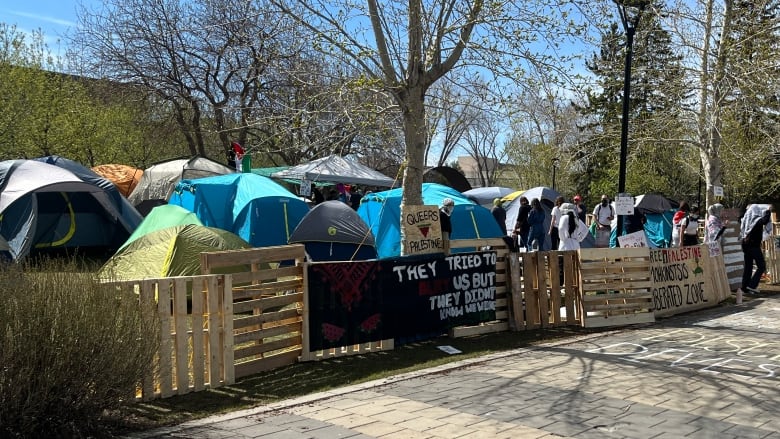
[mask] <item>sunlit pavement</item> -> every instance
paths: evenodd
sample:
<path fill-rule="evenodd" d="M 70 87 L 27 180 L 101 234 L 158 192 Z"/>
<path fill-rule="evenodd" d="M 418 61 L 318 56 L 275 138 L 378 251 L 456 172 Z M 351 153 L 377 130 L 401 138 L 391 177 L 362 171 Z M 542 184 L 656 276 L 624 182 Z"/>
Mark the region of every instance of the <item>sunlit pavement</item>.
<path fill-rule="evenodd" d="M 186 423 L 175 427 L 147 432 L 133 437 L 246 438 L 462 438 L 780 438 L 780 292 L 769 292 L 756 296 L 747 296 L 743 305 L 728 304 L 695 313 L 660 320 L 654 324 L 624 328 L 615 331 L 498 354 L 266 406 Z"/>

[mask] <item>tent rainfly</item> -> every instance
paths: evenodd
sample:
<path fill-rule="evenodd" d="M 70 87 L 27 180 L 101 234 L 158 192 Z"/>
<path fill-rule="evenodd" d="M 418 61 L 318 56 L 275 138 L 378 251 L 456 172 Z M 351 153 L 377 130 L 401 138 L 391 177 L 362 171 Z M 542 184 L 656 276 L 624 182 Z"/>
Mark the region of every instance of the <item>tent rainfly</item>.
<path fill-rule="evenodd" d="M 306 180 L 314 182 L 325 181 L 335 183 L 357 184 L 369 186 L 392 187 L 395 183 L 394 179 L 364 165 L 348 160 L 336 155 L 332 155 L 327 157 L 315 160 L 308 163 L 292 167 L 282 171 L 273 173 L 270 177 L 281 179 L 287 179 Z"/>

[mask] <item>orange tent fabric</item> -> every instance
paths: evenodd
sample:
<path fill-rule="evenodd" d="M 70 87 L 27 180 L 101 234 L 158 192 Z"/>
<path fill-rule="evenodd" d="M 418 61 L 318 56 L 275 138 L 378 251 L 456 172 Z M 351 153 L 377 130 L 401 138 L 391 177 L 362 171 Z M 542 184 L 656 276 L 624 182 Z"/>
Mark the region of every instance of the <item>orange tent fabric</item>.
<path fill-rule="evenodd" d="M 142 169 L 135 168 L 131 166 L 119 164 L 105 164 L 93 167 L 92 170 L 100 176 L 113 182 L 120 192 L 127 198 L 137 185 L 143 173 Z"/>

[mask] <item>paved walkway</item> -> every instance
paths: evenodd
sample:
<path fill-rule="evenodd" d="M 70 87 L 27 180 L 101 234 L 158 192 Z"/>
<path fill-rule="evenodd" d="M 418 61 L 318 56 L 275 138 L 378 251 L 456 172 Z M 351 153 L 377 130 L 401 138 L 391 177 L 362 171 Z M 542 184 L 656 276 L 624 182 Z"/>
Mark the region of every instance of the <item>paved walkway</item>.
<path fill-rule="evenodd" d="M 185 423 L 178 426 L 133 436 L 151 438 L 187 437 L 192 438 L 544 438 L 780 438 L 780 294 L 750 299 L 740 306 L 733 305 L 666 319 L 649 326 L 632 328 L 485 357 L 261 407 Z"/>

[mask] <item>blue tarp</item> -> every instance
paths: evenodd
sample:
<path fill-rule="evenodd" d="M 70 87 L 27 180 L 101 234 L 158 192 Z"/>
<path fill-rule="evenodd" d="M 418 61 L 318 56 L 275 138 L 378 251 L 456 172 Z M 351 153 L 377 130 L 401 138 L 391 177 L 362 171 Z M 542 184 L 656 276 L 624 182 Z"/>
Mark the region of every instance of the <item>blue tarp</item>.
<path fill-rule="evenodd" d="M 433 183 L 423 183 L 422 188 L 423 205 L 440 205 L 443 198 L 451 198 L 455 204 L 451 219 L 453 229 L 451 239 L 501 238 L 503 234 L 491 213 L 488 209 L 478 205 L 456 190 L 447 186 Z M 379 259 L 400 256 L 400 206 L 404 188 L 397 188 L 387 191 L 367 194 L 362 198 L 358 213 L 374 234 Z"/>
<path fill-rule="evenodd" d="M 168 202 L 194 212 L 205 226 L 215 227 L 235 233 L 255 247 L 286 245 L 294 229 L 309 210 L 308 206 L 294 194 L 269 178 L 250 173 L 236 173 L 189 180 L 180 180 Z"/>

